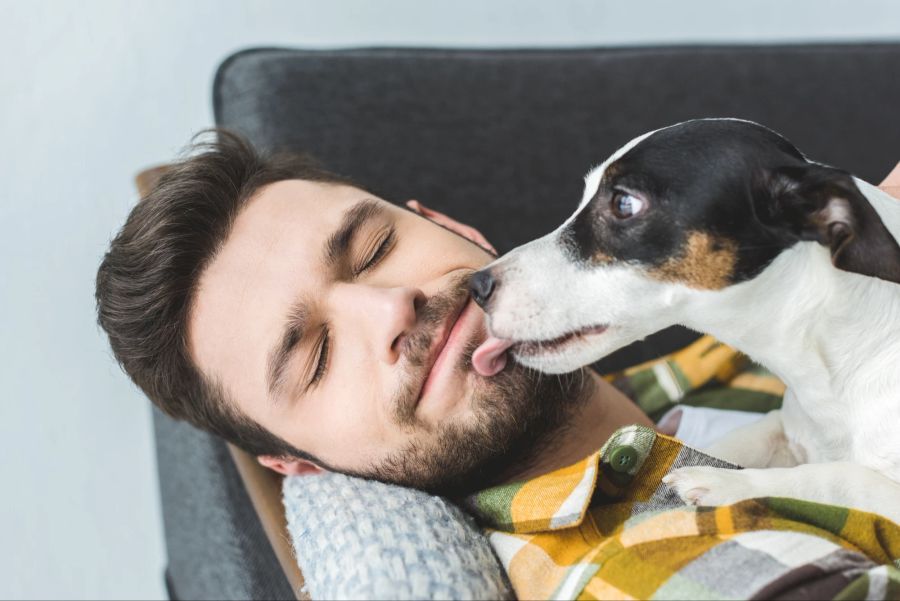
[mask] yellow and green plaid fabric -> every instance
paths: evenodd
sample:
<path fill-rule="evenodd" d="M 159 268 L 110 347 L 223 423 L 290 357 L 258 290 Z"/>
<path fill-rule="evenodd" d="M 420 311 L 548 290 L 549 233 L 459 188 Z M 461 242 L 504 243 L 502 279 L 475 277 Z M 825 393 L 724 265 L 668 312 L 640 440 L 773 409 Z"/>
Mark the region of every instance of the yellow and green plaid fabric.
<path fill-rule="evenodd" d="M 733 599 L 756 598 L 853 599 L 900 599 L 900 526 L 884 518 L 856 510 L 783 498 L 761 498 L 716 508 L 686 506 L 660 480 L 674 468 L 691 465 L 735 467 L 643 426 L 631 426 L 618 430 L 599 451 L 573 465 L 527 481 L 498 486 L 471 496 L 465 503 L 488 527 L 488 535 L 520 599 Z M 651 413 L 659 413 L 678 401 L 714 406 L 716 389 L 735 407 L 768 409 L 778 405 L 784 386 L 731 349 L 705 336 L 682 352 L 611 377 Z"/>
<path fill-rule="evenodd" d="M 785 387 L 779 379 L 760 366 L 751 362 L 747 356 L 709 336 L 703 336 L 691 345 L 666 357 L 645 363 L 605 378 L 638 404 L 651 418 L 656 419 L 676 404 L 746 411 L 765 412 L 780 408 Z"/>

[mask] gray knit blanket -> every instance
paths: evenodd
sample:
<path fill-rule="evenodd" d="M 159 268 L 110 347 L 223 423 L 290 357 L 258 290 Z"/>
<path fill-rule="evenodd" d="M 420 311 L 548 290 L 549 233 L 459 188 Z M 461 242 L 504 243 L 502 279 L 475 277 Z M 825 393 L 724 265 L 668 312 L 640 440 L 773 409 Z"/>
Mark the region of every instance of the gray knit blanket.
<path fill-rule="evenodd" d="M 514 599 L 510 584 L 487 539 L 470 517 L 445 499 L 414 490 L 331 473 L 310 476 L 295 476 L 284 478 L 283 501 L 296 558 L 305 578 L 307 590 L 313 599 Z"/>

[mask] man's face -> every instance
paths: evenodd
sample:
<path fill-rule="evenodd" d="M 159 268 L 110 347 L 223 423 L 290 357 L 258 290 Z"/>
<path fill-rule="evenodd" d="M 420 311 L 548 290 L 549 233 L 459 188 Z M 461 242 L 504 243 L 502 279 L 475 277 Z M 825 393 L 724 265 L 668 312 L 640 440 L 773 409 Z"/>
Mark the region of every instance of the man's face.
<path fill-rule="evenodd" d="M 509 469 L 514 458 L 520 463 L 566 421 L 583 378 L 545 379 L 512 364 L 494 378 L 484 378 L 471 369 L 471 352 L 486 336 L 482 311 L 467 297 L 466 278 L 493 258 L 475 244 L 411 212 L 392 205 L 353 187 L 289 180 L 265 186 L 243 209 L 219 252 L 201 276 L 189 330 L 191 352 L 201 371 L 221 384 L 241 412 L 293 446 L 310 453 L 331 469 L 443 492 L 497 477 Z"/>

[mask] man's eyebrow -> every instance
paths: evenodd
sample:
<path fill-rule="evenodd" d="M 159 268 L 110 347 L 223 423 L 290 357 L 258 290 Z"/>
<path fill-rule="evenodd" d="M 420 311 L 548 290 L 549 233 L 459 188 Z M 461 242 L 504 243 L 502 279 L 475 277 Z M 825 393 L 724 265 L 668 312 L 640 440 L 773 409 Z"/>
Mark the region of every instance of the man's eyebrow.
<path fill-rule="evenodd" d="M 294 303 L 289 309 L 282 334 L 278 342 L 269 353 L 267 364 L 267 387 L 270 398 L 275 399 L 283 386 L 287 364 L 292 354 L 302 339 L 309 315 L 308 302 L 301 299 Z M 384 207 L 373 199 L 366 199 L 357 203 L 344 212 L 340 223 L 333 233 L 328 236 L 324 245 L 321 262 L 326 273 L 333 272 L 343 257 L 347 255 L 352 245 L 353 239 L 364 224 L 371 219 L 384 213 Z"/>
<path fill-rule="evenodd" d="M 373 199 L 367 199 L 359 202 L 345 212 L 341 223 L 338 227 L 328 238 L 324 246 L 322 262 L 326 272 L 330 272 L 348 252 L 356 233 L 360 230 L 361 226 L 374 217 L 382 215 L 385 211 L 384 207 Z"/>

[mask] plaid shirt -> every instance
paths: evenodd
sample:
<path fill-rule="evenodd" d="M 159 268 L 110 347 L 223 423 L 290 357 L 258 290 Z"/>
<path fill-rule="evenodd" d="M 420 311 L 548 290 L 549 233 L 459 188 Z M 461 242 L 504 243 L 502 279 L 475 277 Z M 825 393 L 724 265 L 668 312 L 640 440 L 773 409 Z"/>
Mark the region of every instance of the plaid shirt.
<path fill-rule="evenodd" d="M 630 426 L 617 431 L 598 452 L 573 465 L 530 480 L 491 488 L 466 499 L 468 507 L 487 524 L 491 541 L 520 599 L 625 599 L 640 598 L 725 599 L 758 598 L 851 599 L 900 599 L 900 526 L 884 518 L 856 510 L 783 498 L 759 498 L 717 508 L 687 506 L 660 480 L 675 468 L 692 465 L 737 467 L 704 454 L 643 426 Z M 783 386 L 769 374 L 749 364 L 742 355 L 706 336 L 681 352 L 611 377 L 651 414 L 658 414 L 676 402 L 713 405 L 726 398 L 726 405 L 768 409 L 783 392 Z"/>

